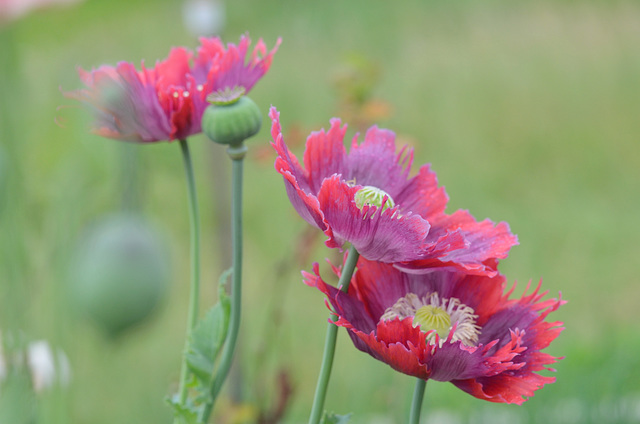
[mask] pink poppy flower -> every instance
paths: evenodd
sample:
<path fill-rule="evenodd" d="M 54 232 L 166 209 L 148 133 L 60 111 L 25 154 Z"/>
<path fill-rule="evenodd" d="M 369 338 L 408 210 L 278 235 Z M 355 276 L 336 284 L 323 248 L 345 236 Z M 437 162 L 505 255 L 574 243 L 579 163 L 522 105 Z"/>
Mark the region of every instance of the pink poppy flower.
<path fill-rule="evenodd" d="M 271 110 L 273 146 L 278 154 L 275 164 L 276 170 L 283 175 L 288 196 L 297 212 L 310 224 L 319 228 L 328 236 L 327 246 L 340 248 L 348 241 L 367 259 L 388 262 L 415 272 L 428 272 L 435 268 L 460 269 L 468 273 L 496 275 L 497 259 L 506 257 L 510 248 L 517 243 L 517 238 L 511 233 L 507 224 L 503 222 L 496 225 L 488 219 L 478 223 L 465 209 L 449 215 L 444 212 L 448 201 L 444 188 L 439 187 L 435 173 L 425 164 L 414 177 L 408 177 L 414 152 L 405 146 L 397 154 L 394 133 L 374 126 L 368 130 L 362 144 L 358 144 L 357 135 L 352 142 L 350 152 L 346 152 L 343 142 L 346 130 L 339 119 L 333 119 L 329 130 L 314 131 L 307 139 L 302 166 L 284 142 L 278 112 L 273 106 Z"/>
<path fill-rule="evenodd" d="M 242 85 L 247 93 L 267 71 L 280 43 L 280 38 L 273 49 L 267 54 L 264 42 L 259 40 L 248 61 L 246 57 L 251 40 L 244 35 L 237 46 L 229 44 L 226 48 L 219 38 L 201 38 L 196 54 L 183 47 L 172 48 L 167 59 L 157 62 L 154 68 L 148 69 L 143 65 L 139 72 L 132 63 L 120 62 L 116 67 L 104 65 L 89 72 L 79 69 L 80 78 L 87 88 L 65 93 L 65 96 L 88 104 L 95 113 L 94 132 L 105 137 L 142 143 L 180 139 L 201 132 L 201 117 L 208 104 L 205 97 L 212 92 Z"/>
<path fill-rule="evenodd" d="M 361 258 L 358 264 L 358 269 L 346 293 L 326 284 L 319 275 L 318 264 L 314 265 L 313 273 L 304 273 L 305 283 L 322 291 L 338 318 L 335 324 L 346 328 L 356 347 L 400 372 L 423 379 L 449 382 L 475 397 L 493 402 L 521 404 L 539 388 L 555 381 L 554 377 L 542 376 L 536 373 L 559 359 L 541 351 L 562 332 L 561 322 L 546 322 L 546 316 L 565 302 L 559 299 L 542 300 L 546 293 L 539 293 L 539 287 L 517 299 L 509 299 L 513 289 L 504 294 L 505 280 L 501 275 L 490 277 L 464 274 L 459 272 L 437 271 L 426 274 L 405 274 L 389 264 L 374 262 Z"/>

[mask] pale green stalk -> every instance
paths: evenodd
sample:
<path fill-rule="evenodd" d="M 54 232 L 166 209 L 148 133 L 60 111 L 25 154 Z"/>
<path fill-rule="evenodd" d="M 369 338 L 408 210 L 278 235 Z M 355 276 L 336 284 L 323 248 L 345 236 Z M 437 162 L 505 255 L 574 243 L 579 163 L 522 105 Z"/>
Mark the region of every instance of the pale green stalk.
<path fill-rule="evenodd" d="M 419 424 L 420 416 L 421 409 L 423 401 L 426 385 L 426 380 L 420 379 L 418 378 L 415 386 L 411 409 L 410 413 L 409 424 Z"/>
<path fill-rule="evenodd" d="M 205 404 L 199 419 L 199 423 L 207 423 L 216 400 L 228 375 L 233 359 L 240 326 L 241 312 L 242 282 L 242 194 L 243 172 L 243 160 L 247 150 L 245 144 L 238 146 L 229 147 L 227 151 L 232 160 L 232 232 L 233 270 L 231 294 L 231 312 L 227 336 L 219 365 L 211 384 L 210 395 L 210 401 Z"/>
<path fill-rule="evenodd" d="M 179 404 L 185 404 L 188 394 L 187 383 L 189 376 L 189 372 L 186 359 L 186 355 L 189 344 L 190 335 L 197 322 L 199 307 L 200 275 L 200 236 L 198 204 L 192 163 L 187 142 L 184 138 L 179 141 L 182 154 L 188 191 L 190 222 L 191 252 L 191 272 L 190 295 L 185 346 L 181 371 L 179 391 Z"/>
<path fill-rule="evenodd" d="M 315 393 L 309 424 L 318 424 L 321 420 L 333 363 L 338 327 L 333 322 L 328 324 L 325 340 L 325 345 L 322 362 Z M 353 274 L 355 270 L 359 255 L 355 247 L 351 246 L 340 277 L 339 286 L 343 292 L 347 292 Z M 331 320 L 335 322 L 338 318 L 332 315 Z"/>

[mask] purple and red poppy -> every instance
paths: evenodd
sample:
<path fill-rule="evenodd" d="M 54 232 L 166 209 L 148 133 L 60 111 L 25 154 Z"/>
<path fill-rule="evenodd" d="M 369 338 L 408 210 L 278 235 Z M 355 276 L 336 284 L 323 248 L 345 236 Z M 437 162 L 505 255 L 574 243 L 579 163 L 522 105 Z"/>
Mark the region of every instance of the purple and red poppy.
<path fill-rule="evenodd" d="M 157 62 L 155 67 L 148 69 L 142 63 L 142 70 L 138 71 L 132 63 L 120 62 L 116 67 L 104 65 L 89 72 L 79 69 L 80 78 L 87 88 L 65 93 L 66 96 L 88 104 L 95 112 L 94 132 L 102 136 L 116 139 L 141 143 L 180 139 L 201 132 L 201 117 L 208 104 L 205 97 L 212 92 L 242 86 L 248 93 L 258 80 L 267 72 L 280 41 L 267 53 L 265 44 L 259 39 L 248 61 L 247 54 L 251 40 L 243 35 L 238 45 L 230 44 L 226 47 L 218 38 L 201 38 L 196 54 L 183 47 L 172 48 L 167 59 Z"/>
<path fill-rule="evenodd" d="M 539 293 L 539 287 L 517 299 L 509 299 L 513 289 L 504 294 L 505 280 L 503 276 L 488 277 L 447 271 L 437 271 L 425 274 L 408 274 L 400 271 L 391 265 L 360 258 L 357 270 L 346 293 L 324 282 L 320 276 L 318 264 L 314 265 L 313 273 L 303 273 L 306 284 L 317 288 L 327 296 L 328 304 L 338 318 L 335 324 L 347 328 L 355 347 L 386 363 L 396 370 L 422 379 L 449 382 L 475 397 L 493 402 L 521 404 L 539 388 L 555 381 L 555 377 L 541 376 L 537 372 L 560 359 L 542 352 L 562 331 L 561 322 L 546 322 L 546 316 L 565 302 L 559 299 L 542 300 L 546 293 Z M 337 275 L 340 269 L 333 268 Z"/>
<path fill-rule="evenodd" d="M 497 259 L 506 258 L 509 249 L 518 242 L 505 222 L 495 224 L 489 220 L 477 222 L 467 210 L 459 210 L 450 215 L 445 213 L 448 197 L 443 187 L 439 187 L 435 173 L 426 164 L 420 168 L 417 175 L 409 177 L 414 152 L 405 146 L 397 153 L 394 132 L 373 126 L 367 131 L 363 143 L 358 145 L 357 134 L 352 141 L 350 152 L 346 152 L 343 142 L 346 130 L 339 119 L 333 119 L 329 130 L 314 131 L 307 139 L 302 166 L 284 142 L 278 111 L 272 106 L 271 111 L 273 145 L 278 154 L 275 164 L 276 170 L 283 175 L 288 196 L 297 212 L 310 224 L 319 228 L 328 236 L 327 246 L 340 248 L 348 241 L 367 259 L 391 263 L 410 272 L 427 272 L 436 268 L 459 269 L 471 274 L 496 275 Z"/>

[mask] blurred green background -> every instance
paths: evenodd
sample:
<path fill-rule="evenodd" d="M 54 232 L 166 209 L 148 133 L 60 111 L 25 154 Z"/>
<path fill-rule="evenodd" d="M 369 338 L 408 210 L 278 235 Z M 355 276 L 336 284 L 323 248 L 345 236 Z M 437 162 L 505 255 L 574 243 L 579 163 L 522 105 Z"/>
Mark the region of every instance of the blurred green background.
<path fill-rule="evenodd" d="M 292 210 L 273 164 L 267 112 L 271 103 L 279 108 L 287 142 L 300 154 L 305 136 L 338 115 L 351 124 L 348 136 L 374 122 L 395 131 L 401 141 L 415 147 L 416 164 L 430 162 L 451 198 L 449 211 L 464 207 L 477 217 L 508 221 L 521 243 L 499 267 L 521 294 L 527 281 L 543 278 L 543 288 L 570 301 L 549 319 L 564 321 L 566 329 L 546 351 L 566 358 L 557 364 L 557 382 L 542 389 L 522 407 L 481 402 L 445 383 L 429 382 L 423 410 L 424 423 L 640 423 L 640 282 L 637 274 L 640 255 L 640 4 L 636 1 L 418 1 L 328 0 L 320 2 L 236 0 L 227 2 L 223 40 L 235 43 L 247 30 L 255 43 L 261 37 L 271 49 L 279 35 L 284 39 L 269 72 L 250 95 L 264 109 L 264 129 L 252 140 L 245 187 L 245 286 L 239 372 L 216 411 L 218 422 L 255 422 L 259 411 L 273 411 L 281 397 L 279 382 L 287 378 L 293 388 L 282 423 L 306 423 L 318 371 L 328 314 L 320 293 L 301 284 L 300 271 L 327 257 L 337 258 Z M 37 423 L 170 423 L 171 412 L 162 399 L 176 390 L 186 319 L 189 273 L 189 227 L 183 170 L 177 142 L 131 147 L 89 134 L 90 113 L 60 93 L 81 87 L 75 67 L 90 68 L 123 60 L 150 65 L 166 56 L 171 45 L 198 46 L 182 21 L 182 3 L 176 0 L 91 0 L 69 7 L 39 11 L 1 27 L 0 264 L 0 329 L 19 329 L 26 340 L 45 339 L 68 355 L 72 374 L 69 388 L 38 394 Z M 69 271 L 85 229 L 104 216 L 120 210 L 129 176 L 139 182 L 139 206 L 168 246 L 173 271 L 168 295 L 148 321 L 116 338 L 109 338 L 76 314 L 69 300 Z M 406 421 L 414 381 L 355 349 L 342 331 L 326 409 L 354 415 L 353 423 L 398 423 Z M 223 150 L 197 135 L 190 142 L 195 161 L 203 228 L 203 304 L 214 303 L 218 276 L 229 264 L 219 245 L 229 228 L 217 222 L 228 206 L 223 184 L 228 171 Z M 123 166 L 123 156 L 137 155 L 135 172 Z"/>

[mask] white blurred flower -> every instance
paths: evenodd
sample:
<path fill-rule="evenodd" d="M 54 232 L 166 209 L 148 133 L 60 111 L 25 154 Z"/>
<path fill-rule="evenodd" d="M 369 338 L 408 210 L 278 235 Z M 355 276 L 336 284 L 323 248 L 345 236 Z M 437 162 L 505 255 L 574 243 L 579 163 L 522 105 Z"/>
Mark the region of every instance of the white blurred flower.
<path fill-rule="evenodd" d="M 55 353 L 46 341 L 41 340 L 30 343 L 28 347 L 27 360 L 31 375 L 34 392 L 39 393 L 57 383 L 64 385 L 68 384 L 70 377 L 70 367 L 68 359 L 62 350 L 58 349 Z"/>
<path fill-rule="evenodd" d="M 32 342 L 27 345 L 25 350 L 21 349 L 5 354 L 3 347 L 3 336 L 0 331 L 0 384 L 7 378 L 12 369 L 22 369 L 26 366 L 31 378 L 33 391 L 39 393 L 57 384 L 64 386 L 68 385 L 71 373 L 69 360 L 63 351 L 58 348 L 55 352 L 46 341 L 40 340 Z M 11 340 L 10 334 L 8 339 Z"/>
<path fill-rule="evenodd" d="M 7 365 L 4 356 L 2 341 L 2 334 L 0 331 L 0 383 L 6 377 L 7 373 Z"/>
<path fill-rule="evenodd" d="M 208 36 L 219 35 L 224 27 L 225 19 L 225 11 L 223 2 L 220 0 L 185 0 L 183 7 L 183 18 L 185 26 L 190 33 L 195 36 Z"/>

